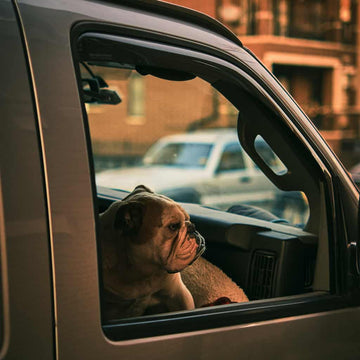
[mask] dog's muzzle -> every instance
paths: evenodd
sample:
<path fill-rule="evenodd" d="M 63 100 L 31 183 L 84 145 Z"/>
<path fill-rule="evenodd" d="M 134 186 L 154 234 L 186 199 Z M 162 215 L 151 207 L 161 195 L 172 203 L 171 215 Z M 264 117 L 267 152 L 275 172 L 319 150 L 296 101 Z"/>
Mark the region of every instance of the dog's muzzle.
<path fill-rule="evenodd" d="M 197 244 L 198 244 L 198 248 L 197 252 L 199 255 L 199 256 L 204 252 L 206 248 L 205 244 L 205 240 L 203 236 L 197 231 L 196 230 L 194 234 Z"/>
<path fill-rule="evenodd" d="M 196 255 L 192 261 L 190 265 L 203 254 L 206 249 L 205 240 L 203 236 L 196 230 L 195 229 L 189 233 L 190 236 L 195 238 L 196 242 L 198 246 Z"/>
<path fill-rule="evenodd" d="M 191 238 L 195 238 L 196 242 L 198 246 L 196 255 L 192 262 L 192 263 L 199 257 L 203 254 L 206 248 L 205 244 L 205 240 L 203 236 L 196 230 L 195 226 L 192 222 L 188 221 L 187 222 L 187 233 Z"/>

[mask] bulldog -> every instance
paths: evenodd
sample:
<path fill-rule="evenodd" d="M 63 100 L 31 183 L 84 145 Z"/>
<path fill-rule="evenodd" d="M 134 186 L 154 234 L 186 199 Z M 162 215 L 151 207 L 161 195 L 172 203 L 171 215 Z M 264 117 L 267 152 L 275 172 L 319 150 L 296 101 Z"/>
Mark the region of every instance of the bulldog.
<path fill-rule="evenodd" d="M 153 192 L 141 184 L 131 193 L 121 201 L 114 202 L 105 212 L 100 215 L 100 229 L 103 281 L 105 291 L 104 298 L 104 314 L 105 320 L 138 316 L 171 311 L 188 310 L 195 308 L 192 295 L 181 279 L 181 271 L 196 260 L 205 251 L 205 242 L 203 237 L 195 230 L 195 226 L 190 222 L 189 216 L 183 208 L 173 200 Z"/>

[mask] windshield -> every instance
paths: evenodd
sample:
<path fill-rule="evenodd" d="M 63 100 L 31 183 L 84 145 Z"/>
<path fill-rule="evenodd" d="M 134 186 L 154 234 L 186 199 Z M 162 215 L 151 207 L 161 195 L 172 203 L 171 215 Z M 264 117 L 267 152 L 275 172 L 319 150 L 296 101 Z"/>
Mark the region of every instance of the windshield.
<path fill-rule="evenodd" d="M 209 157 L 213 145 L 201 143 L 189 143 L 166 143 L 160 147 L 156 146 L 146 154 L 143 160 L 144 165 L 163 165 L 168 166 L 191 167 L 205 167 Z"/>

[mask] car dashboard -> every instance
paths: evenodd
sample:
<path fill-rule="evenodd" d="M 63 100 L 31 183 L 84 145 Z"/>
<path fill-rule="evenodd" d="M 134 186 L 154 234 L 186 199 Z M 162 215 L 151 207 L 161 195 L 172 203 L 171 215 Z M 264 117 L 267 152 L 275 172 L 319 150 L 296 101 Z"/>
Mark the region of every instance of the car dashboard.
<path fill-rule="evenodd" d="M 198 231 L 203 235 L 206 241 L 206 250 L 203 256 L 212 263 L 220 268 L 244 290 L 250 300 L 258 300 L 286 296 L 311 292 L 314 274 L 317 249 L 317 237 L 299 228 L 271 222 L 250 217 L 221 211 L 194 204 L 181 203 L 183 207 L 189 214 Z M 112 202 L 123 199 L 129 192 L 98 187 L 97 197 L 99 213 L 104 212 Z"/>

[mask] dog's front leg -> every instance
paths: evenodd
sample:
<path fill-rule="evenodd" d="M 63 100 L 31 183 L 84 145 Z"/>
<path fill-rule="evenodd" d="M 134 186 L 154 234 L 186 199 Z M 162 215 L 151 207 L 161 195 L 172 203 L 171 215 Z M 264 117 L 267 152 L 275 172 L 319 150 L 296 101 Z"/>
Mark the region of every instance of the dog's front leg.
<path fill-rule="evenodd" d="M 169 311 L 191 310 L 195 308 L 194 300 L 190 292 L 183 282 L 182 282 L 180 273 L 176 273 L 171 276 L 172 278 L 170 282 L 169 280 L 164 288 L 161 292 L 162 302 L 165 303 Z"/>

